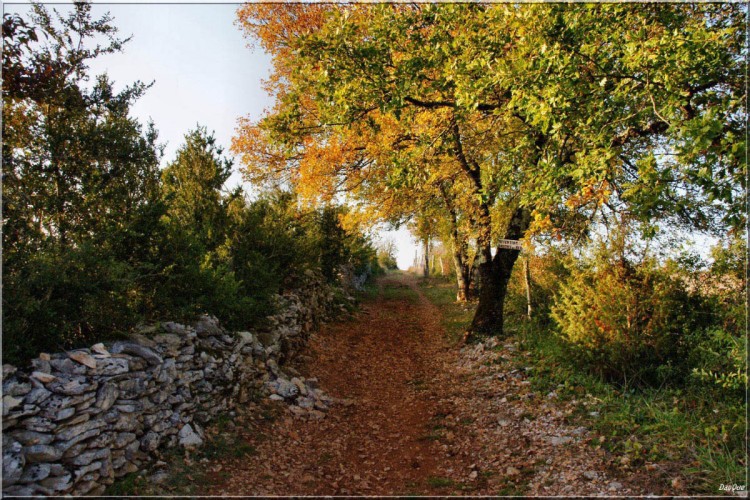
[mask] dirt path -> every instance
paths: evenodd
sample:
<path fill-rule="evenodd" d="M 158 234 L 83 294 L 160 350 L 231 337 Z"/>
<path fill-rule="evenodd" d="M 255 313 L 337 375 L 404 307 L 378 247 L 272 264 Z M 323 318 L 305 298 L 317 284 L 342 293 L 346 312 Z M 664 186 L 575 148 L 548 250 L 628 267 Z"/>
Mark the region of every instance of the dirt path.
<path fill-rule="evenodd" d="M 208 471 L 209 484 L 204 492 L 213 495 L 366 495 L 531 494 L 539 495 L 659 493 L 632 485 L 645 482 L 637 477 L 613 479 L 609 471 L 613 458 L 589 445 L 586 429 L 570 427 L 564 422 L 571 409 L 556 404 L 553 398 L 530 393 L 522 373 L 505 373 L 501 367 L 504 357 L 514 346 L 486 345 L 462 349 L 449 345 L 441 327 L 440 311 L 423 296 L 413 276 L 402 274 L 381 279 L 378 297 L 365 305 L 354 320 L 326 325 L 310 342 L 309 355 L 295 366 L 304 377 L 318 377 L 321 389 L 333 397 L 351 400 L 351 405 L 335 404 L 321 422 L 293 418 L 283 403 L 265 402 L 262 408 L 249 408 L 239 420 L 237 437 L 251 453 L 236 458 L 225 457 L 200 464 Z"/>
<path fill-rule="evenodd" d="M 322 389 L 333 397 L 351 400 L 350 406 L 335 404 L 323 421 L 298 420 L 287 415 L 269 424 L 260 423 L 250 440 L 258 453 L 248 458 L 225 464 L 220 468 L 227 482 L 210 492 L 214 494 L 253 494 L 258 495 L 411 494 L 431 490 L 428 481 L 434 482 L 459 459 L 445 459 L 445 453 L 431 432 L 440 414 L 441 387 L 436 383 L 441 366 L 450 359 L 451 353 L 441 332 L 439 311 L 420 294 L 413 278 L 407 274 L 381 280 L 379 297 L 364 307 L 354 322 L 329 324 L 311 340 L 309 357 L 297 368 L 304 376 L 318 378 Z"/>

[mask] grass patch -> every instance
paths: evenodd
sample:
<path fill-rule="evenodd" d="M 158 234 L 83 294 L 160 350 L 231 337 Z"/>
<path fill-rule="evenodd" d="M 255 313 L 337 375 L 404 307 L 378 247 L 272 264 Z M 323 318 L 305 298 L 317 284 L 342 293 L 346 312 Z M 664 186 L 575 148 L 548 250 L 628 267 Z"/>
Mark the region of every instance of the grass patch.
<path fill-rule="evenodd" d="M 142 487 L 144 482 L 144 478 L 140 476 L 138 472 L 132 472 L 116 480 L 112 485 L 108 486 L 104 493 L 105 496 L 138 496 Z"/>
<path fill-rule="evenodd" d="M 375 300 L 378 294 L 378 287 L 377 283 L 373 280 L 369 280 L 364 284 L 363 288 L 355 293 L 355 298 L 357 298 L 358 302 L 366 302 Z"/>
<path fill-rule="evenodd" d="M 188 496 L 200 494 L 204 488 L 211 484 L 212 479 L 206 471 L 206 461 L 210 461 L 234 458 L 239 459 L 257 454 L 257 450 L 242 437 L 242 433 L 230 427 L 233 418 L 225 413 L 216 417 L 206 432 L 205 443 L 190 456 L 180 447 L 172 448 L 163 452 L 162 458 L 167 464 L 165 470 L 168 476 L 160 483 L 152 483 L 148 477 L 155 471 L 147 470 L 146 475 L 139 471 L 127 475 L 115 481 L 104 493 L 108 496 Z M 218 480 L 226 479 L 228 472 L 222 471 L 218 473 Z"/>
<path fill-rule="evenodd" d="M 417 439 L 420 441 L 434 441 L 432 442 L 438 441 L 442 438 L 441 434 L 436 432 L 431 432 L 431 433 L 421 436 Z"/>
<path fill-rule="evenodd" d="M 162 458 L 167 462 L 167 479 L 160 483 L 152 483 L 148 476 L 154 471 L 149 471 L 145 474 L 139 471 L 128 474 L 117 480 L 105 490 L 104 496 L 136 496 L 140 497 L 153 496 L 190 496 L 200 493 L 200 488 L 208 483 L 207 477 L 198 464 L 186 462 L 185 457 L 179 454 L 183 451 L 177 448 L 167 451 Z"/>
<path fill-rule="evenodd" d="M 238 436 L 230 437 L 224 434 L 219 434 L 206 442 L 203 447 L 200 448 L 199 453 L 200 457 L 212 460 L 232 457 L 239 458 L 255 455 L 257 452 L 255 448 Z"/>
<path fill-rule="evenodd" d="M 385 282 L 382 286 L 380 292 L 382 298 L 386 300 L 390 300 L 414 303 L 418 303 L 418 294 L 412 289 L 406 285 L 390 282 Z"/>
<path fill-rule="evenodd" d="M 442 477 L 429 477 L 427 480 L 427 484 L 432 488 L 442 488 L 451 487 L 455 485 L 454 481 L 448 478 Z"/>
<path fill-rule="evenodd" d="M 506 496 L 523 496 L 529 486 L 523 485 L 510 484 L 501 487 L 497 492 L 497 497 Z"/>
<path fill-rule="evenodd" d="M 570 424 L 585 425 L 601 436 L 591 444 L 600 444 L 606 449 L 623 457 L 623 465 L 636 468 L 647 462 L 673 462 L 682 472 L 686 483 L 693 492 L 717 494 L 719 484 L 746 484 L 746 457 L 744 453 L 745 405 L 743 401 L 731 401 L 704 388 L 691 387 L 625 388 L 608 383 L 596 376 L 583 371 L 574 365 L 563 341 L 543 327 L 527 323 L 518 336 L 519 352 L 515 353 L 517 366 L 533 366 L 529 379 L 534 389 L 543 393 L 554 391 L 563 399 L 584 401 L 570 418 Z"/>
<path fill-rule="evenodd" d="M 456 302 L 456 285 L 451 281 L 439 278 L 429 278 L 420 280 L 419 285 L 422 291 L 429 300 L 440 309 L 442 318 L 442 325 L 450 341 L 454 343 L 458 342 L 463 339 L 464 334 L 473 317 L 476 306 L 476 303 L 460 303 Z"/>

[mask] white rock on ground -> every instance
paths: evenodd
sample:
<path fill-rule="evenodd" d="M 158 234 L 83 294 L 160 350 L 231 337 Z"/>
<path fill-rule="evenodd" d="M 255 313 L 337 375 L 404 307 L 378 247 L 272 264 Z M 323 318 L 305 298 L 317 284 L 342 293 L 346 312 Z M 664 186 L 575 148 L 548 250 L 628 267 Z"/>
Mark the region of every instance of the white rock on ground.
<path fill-rule="evenodd" d="M 203 443 L 203 439 L 195 432 L 190 424 L 186 424 L 179 432 L 178 436 L 180 445 L 185 447 L 196 446 L 201 446 Z"/>

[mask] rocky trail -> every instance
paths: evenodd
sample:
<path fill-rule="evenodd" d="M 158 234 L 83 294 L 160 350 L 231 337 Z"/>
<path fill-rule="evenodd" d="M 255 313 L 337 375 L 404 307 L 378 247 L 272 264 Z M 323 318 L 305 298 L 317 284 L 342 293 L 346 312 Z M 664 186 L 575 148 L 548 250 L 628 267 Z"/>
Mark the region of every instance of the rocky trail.
<path fill-rule="evenodd" d="M 305 389 L 322 396 L 326 413 L 310 408 L 304 411 L 277 396 L 242 409 L 233 421 L 207 431 L 238 452 L 210 454 L 194 463 L 204 473 L 198 493 L 214 495 L 624 495 L 660 494 L 657 470 L 646 470 L 623 477 L 610 453 L 592 443 L 593 437 L 587 429 L 565 423 L 576 405 L 586 402 L 559 402 L 553 394 L 533 394 L 524 370 L 510 369 L 505 362 L 516 349 L 513 344 L 502 345 L 493 340 L 478 345 L 462 347 L 450 344 L 441 327 L 441 312 L 423 296 L 415 277 L 400 273 L 380 280 L 378 297 L 366 302 L 353 319 L 329 324 L 311 338 L 308 353 L 284 369 L 289 377 L 305 381 Z"/>

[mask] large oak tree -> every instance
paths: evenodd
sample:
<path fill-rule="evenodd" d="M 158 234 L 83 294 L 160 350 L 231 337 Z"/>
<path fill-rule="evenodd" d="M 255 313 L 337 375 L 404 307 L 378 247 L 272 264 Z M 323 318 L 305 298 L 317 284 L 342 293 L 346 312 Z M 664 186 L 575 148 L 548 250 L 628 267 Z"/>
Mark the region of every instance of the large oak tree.
<path fill-rule="evenodd" d="M 498 239 L 522 240 L 533 234 L 584 231 L 614 212 L 624 212 L 643 221 L 668 221 L 703 230 L 719 231 L 743 225 L 744 154 L 744 10 L 740 5 L 463 5 L 245 6 L 239 10 L 239 23 L 273 55 L 275 71 L 268 85 L 277 97 L 276 107 L 258 123 L 243 122 L 234 144 L 251 179 L 293 182 L 313 197 L 345 190 L 360 204 L 382 206 L 383 191 L 407 198 L 424 186 L 461 182 L 460 199 L 474 227 L 480 254 L 480 299 L 471 330 L 477 334 L 502 334 L 504 292 L 519 252 L 498 246 Z"/>

